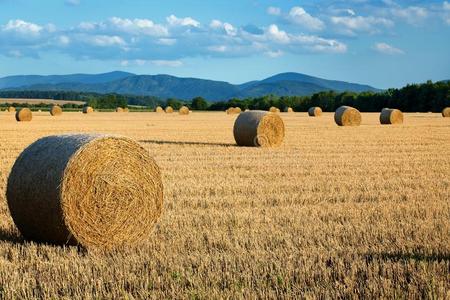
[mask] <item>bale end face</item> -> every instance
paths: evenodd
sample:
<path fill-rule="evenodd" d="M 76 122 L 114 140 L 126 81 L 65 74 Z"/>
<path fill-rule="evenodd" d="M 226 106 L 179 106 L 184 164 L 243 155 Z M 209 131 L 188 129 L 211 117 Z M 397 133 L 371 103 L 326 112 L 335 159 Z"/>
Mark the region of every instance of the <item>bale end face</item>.
<path fill-rule="evenodd" d="M 82 112 L 85 114 L 93 113 L 94 111 L 94 109 L 93 108 L 89 106 L 85 106 L 85 108 L 84 106 Z"/>
<path fill-rule="evenodd" d="M 346 106 L 340 106 L 336 111 L 334 117 L 336 124 L 340 126 L 359 126 L 361 123 L 361 113 L 356 109 L 352 107 Z"/>
<path fill-rule="evenodd" d="M 21 122 L 25 121 L 25 122 L 33 120 L 32 119 L 32 113 L 30 109 L 28 108 L 22 108 L 18 110 L 15 115 L 16 121 Z"/>
<path fill-rule="evenodd" d="M 182 106 L 179 110 L 179 114 L 182 115 L 188 115 L 190 112 L 188 107 L 184 106 Z"/>
<path fill-rule="evenodd" d="M 285 134 L 285 129 L 283 121 L 279 115 L 274 113 L 270 113 L 263 111 L 250 111 L 241 113 L 235 122 L 233 130 L 235 140 L 238 146 L 269 147 L 277 147 L 282 144 Z"/>
<path fill-rule="evenodd" d="M 319 107 L 312 107 L 308 109 L 308 115 L 312 117 L 316 117 L 321 116 L 322 113 L 322 109 Z"/>
<path fill-rule="evenodd" d="M 120 112 L 118 113 L 123 112 L 123 108 L 121 107 L 117 107 L 116 110 L 116 112 Z"/>
<path fill-rule="evenodd" d="M 402 124 L 403 122 L 403 114 L 400 110 L 396 109 L 391 109 L 385 108 L 381 111 L 380 116 L 380 123 L 384 125 L 391 124 Z"/>
<path fill-rule="evenodd" d="M 6 195 L 10 212 L 17 227 L 26 239 L 54 244 L 80 245 L 89 248 L 101 248 L 108 249 L 133 244 L 147 238 L 162 211 L 163 189 L 159 167 L 147 151 L 137 143 L 127 138 L 92 134 L 77 134 L 73 135 L 50 136 L 40 139 L 24 150 L 17 159 L 8 178 Z"/>
<path fill-rule="evenodd" d="M 62 114 L 62 109 L 61 107 L 57 105 L 53 105 L 50 110 L 50 114 L 53 116 L 58 116 Z"/>
<path fill-rule="evenodd" d="M 450 107 L 447 107 L 443 109 L 442 112 L 442 116 L 445 117 L 450 117 Z"/>
<path fill-rule="evenodd" d="M 171 106 L 167 106 L 165 109 L 165 112 L 168 113 L 173 113 L 174 110 L 173 109 Z"/>
<path fill-rule="evenodd" d="M 156 106 L 155 112 L 160 113 L 164 113 L 164 111 L 162 107 L 158 106 L 157 108 Z"/>
<path fill-rule="evenodd" d="M 6 110 L 9 112 L 16 112 L 16 108 L 11 106 L 12 107 L 10 107 Z"/>

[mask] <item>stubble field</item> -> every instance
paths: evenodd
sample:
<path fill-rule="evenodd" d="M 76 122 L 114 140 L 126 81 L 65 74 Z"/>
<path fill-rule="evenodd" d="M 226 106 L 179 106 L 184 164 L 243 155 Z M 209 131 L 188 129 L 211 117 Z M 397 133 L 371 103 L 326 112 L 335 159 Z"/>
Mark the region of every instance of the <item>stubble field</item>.
<path fill-rule="evenodd" d="M 281 114 L 286 126 L 286 138 L 282 147 L 275 149 L 244 148 L 235 146 L 232 131 L 235 116 L 218 113 L 196 113 L 186 116 L 146 113 L 65 113 L 59 117 L 52 117 L 45 113 L 34 113 L 32 122 L 17 123 L 12 113 L 0 112 L 0 298 L 193 298 L 328 298 L 343 297 L 450 298 L 450 119 L 437 114 L 405 114 L 405 123 L 400 126 L 380 126 L 377 114 L 364 113 L 361 127 L 343 128 L 336 126 L 329 112 L 318 118 L 307 117 L 306 113 Z M 140 142 L 155 158 L 162 170 L 165 196 L 164 212 L 152 235 L 138 247 L 118 250 L 110 253 L 88 252 L 76 247 L 61 247 L 24 242 L 15 228 L 8 211 L 5 195 L 6 180 L 15 159 L 24 148 L 40 137 L 70 132 L 98 132 L 126 135 Z"/>

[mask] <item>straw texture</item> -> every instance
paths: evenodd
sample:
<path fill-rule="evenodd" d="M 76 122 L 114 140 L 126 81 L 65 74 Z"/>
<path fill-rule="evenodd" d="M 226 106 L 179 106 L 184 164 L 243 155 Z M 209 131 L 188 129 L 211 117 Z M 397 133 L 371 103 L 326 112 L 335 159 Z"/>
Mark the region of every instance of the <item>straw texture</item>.
<path fill-rule="evenodd" d="M 116 112 L 123 112 L 123 108 L 121 107 L 117 107 L 116 110 Z"/>
<path fill-rule="evenodd" d="M 442 112 L 442 116 L 445 117 L 450 117 L 450 107 L 447 107 L 443 109 Z"/>
<path fill-rule="evenodd" d="M 17 159 L 8 178 L 7 189 L 7 202 L 15 224 L 26 239 L 55 244 L 81 245 L 87 248 L 101 248 L 108 249 L 136 243 L 148 237 L 162 210 L 163 196 L 163 189 L 159 167 L 149 153 L 136 142 L 124 137 L 93 134 L 75 134 L 71 135 L 50 136 L 39 139 L 23 151 Z"/>
<path fill-rule="evenodd" d="M 15 115 L 16 120 L 20 122 L 25 121 L 31 121 L 32 119 L 32 113 L 30 109 L 28 108 L 22 108 L 18 110 Z"/>
<path fill-rule="evenodd" d="M 161 106 L 157 106 L 155 110 L 155 112 L 160 113 L 164 113 L 164 111 L 162 107 Z"/>
<path fill-rule="evenodd" d="M 361 123 L 361 113 L 356 109 L 352 107 L 346 106 L 340 106 L 336 111 L 334 117 L 336 124 L 340 126 L 359 126 Z"/>
<path fill-rule="evenodd" d="M 63 111 L 61 107 L 57 105 L 53 105 L 50 110 L 50 114 L 53 116 L 57 116 L 61 115 Z"/>
<path fill-rule="evenodd" d="M 312 107 L 308 109 L 308 115 L 312 117 L 316 117 L 321 116 L 322 113 L 322 109 L 319 107 Z"/>
<path fill-rule="evenodd" d="M 184 106 L 182 106 L 179 110 L 179 114 L 182 115 L 188 115 L 190 112 L 188 107 Z"/>
<path fill-rule="evenodd" d="M 396 109 L 393 109 L 385 108 L 381 111 L 380 116 L 380 123 L 383 124 L 402 124 L 403 122 L 403 114 L 400 110 Z"/>
<path fill-rule="evenodd" d="M 171 106 L 167 106 L 165 109 L 165 112 L 168 113 L 173 113 L 174 110 L 173 109 Z"/>
<path fill-rule="evenodd" d="M 88 106 L 84 106 L 82 111 L 84 114 L 93 113 L 94 111 L 92 107 Z"/>
<path fill-rule="evenodd" d="M 280 116 L 274 113 L 269 113 L 265 111 L 247 111 L 249 112 L 244 112 L 239 115 L 235 122 L 233 131 L 235 140 L 238 146 L 275 147 L 282 145 L 285 134 L 285 129 L 283 121 Z"/>

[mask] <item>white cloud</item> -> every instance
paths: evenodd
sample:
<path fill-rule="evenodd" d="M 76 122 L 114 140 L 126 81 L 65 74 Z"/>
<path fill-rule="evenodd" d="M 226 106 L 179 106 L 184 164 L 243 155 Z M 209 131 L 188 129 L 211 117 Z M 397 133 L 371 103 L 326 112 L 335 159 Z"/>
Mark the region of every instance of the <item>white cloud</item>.
<path fill-rule="evenodd" d="M 227 47 L 224 45 L 220 45 L 216 46 L 211 46 L 207 47 L 207 49 L 213 52 L 218 52 L 223 53 L 227 51 Z"/>
<path fill-rule="evenodd" d="M 177 40 L 172 38 L 161 38 L 157 40 L 157 44 L 162 45 L 171 46 L 176 44 Z"/>
<path fill-rule="evenodd" d="M 119 17 L 114 17 L 109 20 L 111 27 L 116 29 L 120 31 L 126 32 L 132 34 L 143 34 L 153 36 L 168 36 L 168 29 L 162 25 L 156 24 L 152 21 L 147 19 L 134 19 L 134 20 L 118 18 Z"/>
<path fill-rule="evenodd" d="M 398 48 L 392 46 L 386 43 L 378 43 L 374 45 L 374 49 L 378 52 L 383 54 L 394 55 L 404 54 L 404 51 Z"/>
<path fill-rule="evenodd" d="M 322 30 L 325 28 L 325 24 L 319 19 L 314 17 L 309 14 L 301 7 L 296 6 L 298 7 L 293 7 L 286 18 L 291 22 L 311 30 L 315 30 L 317 31 Z"/>
<path fill-rule="evenodd" d="M 302 34 L 297 36 L 292 37 L 293 44 L 298 44 L 303 46 L 304 48 L 309 50 L 313 52 L 326 53 L 343 53 L 347 52 L 347 46 L 343 43 L 333 39 L 327 39 L 320 37 L 312 35 L 306 35 Z"/>
<path fill-rule="evenodd" d="M 125 41 L 120 37 L 118 36 L 98 35 L 94 35 L 96 36 L 87 36 L 84 38 L 87 43 L 92 45 L 101 47 L 118 46 L 122 46 L 126 45 Z"/>
<path fill-rule="evenodd" d="M 224 30 L 225 33 L 230 36 L 236 36 L 237 32 L 237 29 L 231 24 L 226 22 L 224 23 L 219 20 L 212 20 L 209 25 L 209 27 L 215 30 L 219 30 L 220 29 Z"/>
<path fill-rule="evenodd" d="M 10 32 L 25 35 L 38 36 L 41 32 L 43 29 L 43 27 L 36 24 L 27 22 L 19 19 L 15 20 L 10 20 L 6 25 L 2 26 L 2 31 L 6 32 Z"/>
<path fill-rule="evenodd" d="M 170 15 L 170 16 L 166 18 L 167 22 L 172 26 L 187 26 L 198 27 L 200 26 L 200 22 L 190 17 L 182 18 L 178 18 L 174 15 Z"/>
<path fill-rule="evenodd" d="M 267 8 L 267 13 L 270 15 L 278 16 L 281 15 L 281 9 L 278 7 L 272 7 L 272 6 Z"/>
<path fill-rule="evenodd" d="M 394 22 L 388 19 L 384 18 L 379 18 L 371 16 L 366 17 L 360 16 L 332 16 L 330 20 L 332 24 L 336 25 L 341 27 L 335 27 L 335 30 L 341 33 L 349 35 L 354 35 L 358 32 L 363 32 L 374 33 L 379 31 L 381 27 L 388 28 L 394 26 Z"/>
<path fill-rule="evenodd" d="M 425 20 L 428 17 L 429 13 L 427 9 L 423 7 L 414 6 L 410 6 L 410 7 L 403 8 L 399 7 L 391 9 L 391 11 L 392 15 L 396 17 L 405 21 L 410 24 L 419 24 Z"/>
<path fill-rule="evenodd" d="M 271 40 L 277 43 L 286 44 L 290 42 L 290 39 L 288 35 L 285 31 L 279 29 L 277 25 L 273 24 L 267 28 L 265 35 Z"/>
<path fill-rule="evenodd" d="M 59 36 L 58 40 L 61 45 L 65 46 L 69 44 L 70 44 L 71 41 L 69 37 L 65 35 L 60 35 L 62 36 Z"/>
<path fill-rule="evenodd" d="M 266 53 L 269 57 L 274 58 L 276 58 L 281 56 L 285 53 L 282 52 L 284 51 L 278 50 L 274 51 L 267 51 Z"/>
<path fill-rule="evenodd" d="M 442 6 L 443 12 L 443 16 L 444 22 L 448 25 L 450 25 L 450 3 L 446 1 L 444 1 Z"/>
<path fill-rule="evenodd" d="M 150 63 L 152 63 L 154 65 L 162 67 L 179 67 L 183 66 L 183 62 L 179 60 L 151 60 Z"/>

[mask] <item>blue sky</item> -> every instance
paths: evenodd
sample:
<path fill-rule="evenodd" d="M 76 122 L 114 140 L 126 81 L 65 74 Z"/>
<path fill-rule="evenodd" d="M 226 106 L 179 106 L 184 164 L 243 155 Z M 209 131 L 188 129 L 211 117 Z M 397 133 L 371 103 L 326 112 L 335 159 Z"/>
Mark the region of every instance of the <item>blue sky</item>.
<path fill-rule="evenodd" d="M 338 0 L 295 1 L 291 0 L 187 0 L 183 1 L 105 0 L 0 0 L 0 76 L 23 74 L 44 74 L 95 73 L 121 70 L 142 74 L 168 74 L 186 77 L 195 77 L 240 83 L 251 80 L 260 79 L 282 72 L 299 72 L 321 77 L 369 84 L 380 88 L 397 87 L 410 83 L 434 80 L 450 79 L 450 1 Z"/>

